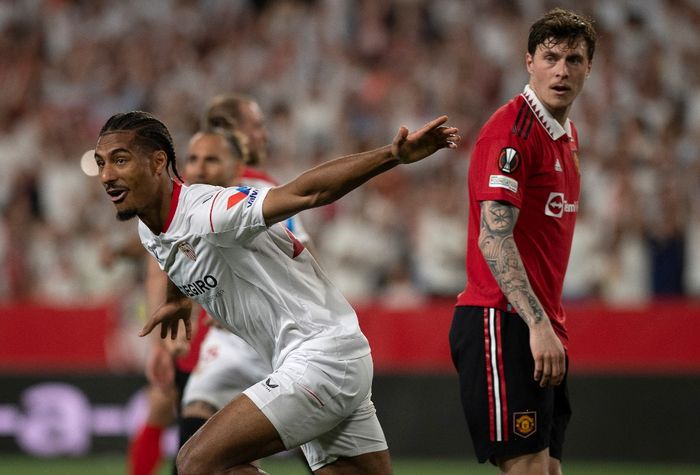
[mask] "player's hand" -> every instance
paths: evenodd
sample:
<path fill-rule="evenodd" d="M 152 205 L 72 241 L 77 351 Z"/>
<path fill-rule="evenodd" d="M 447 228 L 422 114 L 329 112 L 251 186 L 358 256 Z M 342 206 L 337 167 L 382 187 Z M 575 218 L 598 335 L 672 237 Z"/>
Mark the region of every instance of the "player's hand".
<path fill-rule="evenodd" d="M 192 328 L 190 319 L 192 310 L 192 302 L 188 299 L 184 298 L 180 298 L 167 302 L 157 309 L 150 319 L 142 329 L 139 336 L 144 336 L 149 334 L 156 326 L 161 325 L 161 338 L 166 338 L 169 332 L 171 339 L 176 339 L 178 334 L 178 328 L 180 320 L 184 322 L 187 340 L 190 340 L 192 335 Z"/>
<path fill-rule="evenodd" d="M 163 389 L 171 388 L 174 383 L 175 368 L 172 356 L 166 347 L 159 342 L 152 346 L 146 363 L 145 374 L 149 383 Z"/>
<path fill-rule="evenodd" d="M 448 116 L 441 116 L 428 123 L 415 132 L 409 133 L 407 128 L 402 126 L 393 141 L 391 150 L 393 155 L 402 163 L 406 164 L 416 162 L 426 157 L 443 148 L 448 148 L 455 149 L 461 139 L 458 133 L 458 129 L 454 127 L 449 127 L 442 125 L 448 120 Z"/>
<path fill-rule="evenodd" d="M 566 372 L 565 351 L 561 342 L 554 332 L 550 325 L 544 325 L 540 323 L 538 326 L 530 327 L 530 344 L 535 366 L 533 378 L 538 381 L 541 388 L 557 386 L 562 382 Z"/>
<path fill-rule="evenodd" d="M 186 331 L 183 331 L 184 327 L 184 323 L 180 320 L 178 333 L 176 339 L 165 339 L 163 342 L 166 348 L 169 352 L 171 356 L 175 358 L 185 356 L 190 350 L 191 345 L 189 340 L 186 337 Z"/>

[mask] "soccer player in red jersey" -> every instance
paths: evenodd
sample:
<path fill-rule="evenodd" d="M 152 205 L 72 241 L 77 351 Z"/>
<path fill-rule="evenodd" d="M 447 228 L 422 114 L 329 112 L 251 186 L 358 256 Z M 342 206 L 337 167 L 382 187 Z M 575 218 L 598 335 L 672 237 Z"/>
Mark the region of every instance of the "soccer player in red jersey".
<path fill-rule="evenodd" d="M 465 290 L 459 295 L 449 336 L 453 360 L 459 374 L 462 403 L 477 457 L 482 463 L 489 459 L 505 473 L 530 474 L 560 474 L 564 433 L 571 413 L 567 392 L 567 338 L 561 294 L 571 246 L 580 192 L 577 131 L 567 116 L 590 71 L 597 35 L 589 19 L 567 10 L 554 9 L 535 22 L 530 29 L 526 58 L 529 82 L 522 93 L 497 110 L 482 128 L 472 154 L 468 178 L 469 192 L 469 215 Z"/>

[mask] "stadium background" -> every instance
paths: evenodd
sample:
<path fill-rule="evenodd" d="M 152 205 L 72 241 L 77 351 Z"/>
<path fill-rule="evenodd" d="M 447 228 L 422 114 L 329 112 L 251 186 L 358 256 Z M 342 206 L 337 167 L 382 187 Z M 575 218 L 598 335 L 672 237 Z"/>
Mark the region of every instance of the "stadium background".
<path fill-rule="evenodd" d="M 144 319 L 141 262 L 113 256 L 134 232 L 134 223 L 117 223 L 84 152 L 92 148 L 100 125 L 114 112 L 135 109 L 151 110 L 171 127 L 180 156 L 207 98 L 220 91 L 244 91 L 258 99 L 268 118 L 271 173 L 282 181 L 324 159 L 385 144 L 403 123 L 412 128 L 443 112 L 463 133 L 461 150 L 387 173 L 332 206 L 302 214 L 327 269 L 356 306 L 376 359 L 375 400 L 396 458 L 469 459 L 471 453 L 447 351 L 446 336 L 454 297 L 463 286 L 467 167 L 471 145 L 480 125 L 499 104 L 516 94 L 525 83 L 524 52 L 528 25 L 556 2 L 519 0 L 226 1 L 222 0 L 95 1 L 27 0 L 0 3 L 0 473 L 31 473 L 27 460 L 42 459 L 55 468 L 62 459 L 107 456 L 117 461 L 143 412 L 141 369 L 147 345 L 135 336 Z M 640 463 L 666 474 L 671 463 L 697 470 L 700 385 L 700 186 L 700 1 L 611 1 L 556 1 L 595 17 L 600 36 L 592 75 L 572 114 L 582 136 L 581 159 L 584 187 L 565 295 L 570 314 L 572 399 L 576 410 L 566 453 L 577 463 Z"/>

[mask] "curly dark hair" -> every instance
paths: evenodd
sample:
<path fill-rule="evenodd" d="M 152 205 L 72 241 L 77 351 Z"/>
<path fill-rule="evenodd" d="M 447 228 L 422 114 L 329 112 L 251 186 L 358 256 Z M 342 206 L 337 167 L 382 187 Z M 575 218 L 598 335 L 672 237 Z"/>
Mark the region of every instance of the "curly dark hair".
<path fill-rule="evenodd" d="M 560 8 L 556 8 L 551 10 L 531 26 L 528 39 L 528 53 L 534 55 L 538 45 L 546 43 L 549 46 L 553 46 L 563 41 L 573 48 L 581 38 L 585 41 L 587 45 L 588 60 L 592 60 L 594 54 L 597 38 L 597 34 L 593 25 L 593 21 L 589 18 L 571 11 Z"/>

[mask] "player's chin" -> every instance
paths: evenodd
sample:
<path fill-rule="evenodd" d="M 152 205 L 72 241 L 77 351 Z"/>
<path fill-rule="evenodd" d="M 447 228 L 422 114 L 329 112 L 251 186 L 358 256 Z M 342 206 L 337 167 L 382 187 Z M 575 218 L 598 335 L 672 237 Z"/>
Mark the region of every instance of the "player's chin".
<path fill-rule="evenodd" d="M 134 208 L 125 208 L 119 209 L 118 207 L 116 217 L 119 221 L 127 221 L 137 216 L 137 210 Z"/>
<path fill-rule="evenodd" d="M 576 97 L 577 96 L 577 92 L 573 90 L 566 90 L 561 93 L 557 94 L 553 94 L 550 100 L 558 106 L 558 107 L 565 108 L 571 105 Z"/>

